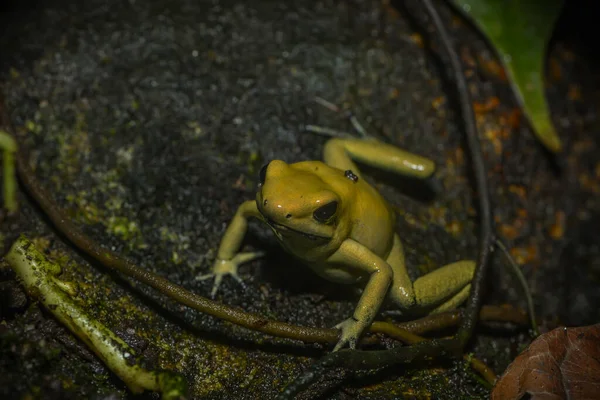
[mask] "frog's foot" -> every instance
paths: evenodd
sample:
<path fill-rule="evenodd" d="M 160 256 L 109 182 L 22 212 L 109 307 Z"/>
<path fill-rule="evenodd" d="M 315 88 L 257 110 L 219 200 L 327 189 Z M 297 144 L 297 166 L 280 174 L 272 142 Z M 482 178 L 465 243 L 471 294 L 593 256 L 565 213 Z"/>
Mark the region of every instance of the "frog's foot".
<path fill-rule="evenodd" d="M 355 349 L 359 338 L 366 327 L 365 328 L 364 324 L 353 317 L 351 317 L 336 325 L 334 329 L 338 329 L 341 331 L 340 338 L 333 351 L 334 353 L 347 345 L 351 349 Z"/>
<path fill-rule="evenodd" d="M 264 252 L 247 252 L 245 253 L 239 253 L 229 260 L 219 259 L 215 260 L 211 273 L 196 277 L 196 280 L 201 281 L 214 278 L 214 283 L 211 292 L 211 297 L 214 298 L 222 281 L 224 276 L 230 275 L 241 285 L 245 288 L 245 285 L 242 279 L 238 274 L 237 270 L 240 265 L 254 260 L 263 256 Z"/>

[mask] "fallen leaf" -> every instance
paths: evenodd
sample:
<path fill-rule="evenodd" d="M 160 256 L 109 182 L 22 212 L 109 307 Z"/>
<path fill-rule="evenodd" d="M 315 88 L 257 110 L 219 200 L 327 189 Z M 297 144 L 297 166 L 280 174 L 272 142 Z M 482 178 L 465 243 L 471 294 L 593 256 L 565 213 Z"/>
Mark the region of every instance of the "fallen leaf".
<path fill-rule="evenodd" d="M 558 328 L 542 335 L 532 342 L 530 346 L 515 359 L 496 383 L 491 396 L 491 400 L 530 399 L 567 399 L 576 400 L 600 398 L 600 323 L 592 326 L 572 328 Z"/>
<path fill-rule="evenodd" d="M 535 134 L 545 147 L 554 152 L 560 152 L 562 145 L 551 120 L 544 90 L 544 64 L 547 45 L 557 18 L 565 0 L 531 1 L 509 0 L 450 0 L 451 4 L 464 13 L 487 38 L 495 49 L 508 74 L 510 82 L 519 103 L 534 130 Z"/>

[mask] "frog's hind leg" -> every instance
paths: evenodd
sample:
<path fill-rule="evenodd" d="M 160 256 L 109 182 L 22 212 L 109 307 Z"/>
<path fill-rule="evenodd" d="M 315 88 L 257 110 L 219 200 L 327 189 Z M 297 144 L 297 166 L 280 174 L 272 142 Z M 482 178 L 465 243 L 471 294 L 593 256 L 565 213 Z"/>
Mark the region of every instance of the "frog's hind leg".
<path fill-rule="evenodd" d="M 413 284 L 418 307 L 428 309 L 430 314 L 432 314 L 454 309 L 468 298 L 472 281 L 476 266 L 475 262 L 469 260 L 455 262 L 439 268 L 417 279 Z"/>
<path fill-rule="evenodd" d="M 455 308 L 467 299 L 470 291 L 471 282 L 475 269 L 475 261 L 460 261 L 443 266 L 411 282 L 407 272 L 402 244 L 399 237 L 395 234 L 393 247 L 388 257 L 387 261 L 392 268 L 394 274 L 392 286 L 389 292 L 389 297 L 399 308 L 410 313 L 429 314 L 438 313 Z"/>
<path fill-rule="evenodd" d="M 325 144 L 323 153 L 324 161 L 328 164 L 336 168 L 346 170 L 350 169 L 358 176 L 360 176 L 360 172 L 353 160 L 381 169 L 395 173 L 412 177 L 424 179 L 432 176 L 435 171 L 435 165 L 433 161 L 427 158 L 414 154 L 391 145 L 373 140 L 355 139 L 335 138 L 330 140 Z"/>
<path fill-rule="evenodd" d="M 393 273 L 393 281 L 388 293 L 388 297 L 403 311 L 409 310 L 415 307 L 416 301 L 415 293 L 413 288 L 413 284 L 408 275 L 405 262 L 405 257 L 402 243 L 397 234 L 395 234 L 392 249 L 389 254 L 386 261 L 391 266 Z"/>

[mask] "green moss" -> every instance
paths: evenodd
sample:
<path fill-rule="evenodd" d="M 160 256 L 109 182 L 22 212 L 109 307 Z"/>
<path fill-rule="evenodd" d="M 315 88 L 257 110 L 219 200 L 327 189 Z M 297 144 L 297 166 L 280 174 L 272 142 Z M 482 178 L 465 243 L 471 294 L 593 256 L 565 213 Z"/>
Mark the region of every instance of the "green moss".
<path fill-rule="evenodd" d="M 110 216 L 104 222 L 107 228 L 107 232 L 108 232 L 122 239 L 127 242 L 129 242 L 132 247 L 136 247 L 140 245 L 142 240 L 140 231 L 139 227 L 135 221 L 131 221 L 124 217 Z"/>

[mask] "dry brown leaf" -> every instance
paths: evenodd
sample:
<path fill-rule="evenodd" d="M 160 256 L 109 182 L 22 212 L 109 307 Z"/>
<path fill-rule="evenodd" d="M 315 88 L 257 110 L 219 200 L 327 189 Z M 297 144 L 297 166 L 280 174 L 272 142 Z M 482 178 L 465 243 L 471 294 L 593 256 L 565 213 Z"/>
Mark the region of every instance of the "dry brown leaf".
<path fill-rule="evenodd" d="M 529 399 L 543 400 L 566 399 L 576 400 L 587 399 L 600 399 L 600 323 L 592 326 L 572 328 L 558 328 L 540 336 L 523 352 L 514 360 L 497 382 L 491 396 L 492 400 Z"/>

